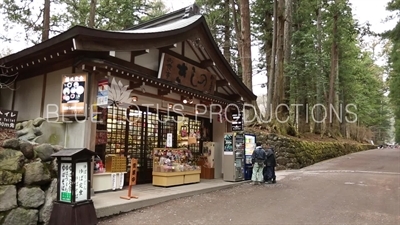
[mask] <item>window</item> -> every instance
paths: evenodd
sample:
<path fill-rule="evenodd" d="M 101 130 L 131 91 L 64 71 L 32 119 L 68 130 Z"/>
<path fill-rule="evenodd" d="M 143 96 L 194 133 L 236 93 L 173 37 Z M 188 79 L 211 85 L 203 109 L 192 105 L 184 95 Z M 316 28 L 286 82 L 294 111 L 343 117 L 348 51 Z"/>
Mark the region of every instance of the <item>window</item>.
<path fill-rule="evenodd" d="M 125 144 L 126 124 L 126 109 L 122 108 L 118 108 L 113 106 L 109 106 L 107 111 L 107 135 L 106 154 L 121 154 L 125 153 Z"/>

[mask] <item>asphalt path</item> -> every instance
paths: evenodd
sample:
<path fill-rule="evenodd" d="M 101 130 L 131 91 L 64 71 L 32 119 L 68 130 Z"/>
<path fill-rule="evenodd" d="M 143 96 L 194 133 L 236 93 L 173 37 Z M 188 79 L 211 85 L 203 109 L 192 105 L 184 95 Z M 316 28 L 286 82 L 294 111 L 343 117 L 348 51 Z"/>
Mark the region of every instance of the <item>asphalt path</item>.
<path fill-rule="evenodd" d="M 178 199 L 122 215 L 101 220 L 100 225 L 107 224 L 158 224 L 162 225 L 177 224 L 227 225 L 236 224 L 319 224 L 369 224 L 400 225 L 400 149 L 377 149 L 352 154 L 322 162 L 300 170 L 292 171 L 278 171 L 278 180 L 277 184 L 252 185 L 247 183 L 236 187 L 196 196 Z"/>

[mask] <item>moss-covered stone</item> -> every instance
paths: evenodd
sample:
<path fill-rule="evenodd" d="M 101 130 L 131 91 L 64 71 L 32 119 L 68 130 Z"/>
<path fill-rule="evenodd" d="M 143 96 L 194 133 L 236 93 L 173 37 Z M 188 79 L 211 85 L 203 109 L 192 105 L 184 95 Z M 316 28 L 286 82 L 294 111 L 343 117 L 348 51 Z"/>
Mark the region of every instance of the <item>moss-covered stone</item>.
<path fill-rule="evenodd" d="M 21 152 L 19 151 L 14 150 L 10 149 L 4 149 L 0 148 L 0 170 L 16 171 L 20 171 L 24 163 L 25 158 Z"/>
<path fill-rule="evenodd" d="M 0 170 L 0 185 L 5 185 L 16 184 L 22 181 L 22 173 L 13 172 Z"/>
<path fill-rule="evenodd" d="M 259 141 L 266 145 L 274 146 L 277 159 L 277 169 L 298 169 L 304 167 L 326 160 L 348 154 L 352 153 L 376 148 L 377 147 L 369 144 L 357 144 L 338 142 L 316 142 L 300 140 L 274 134 L 270 134 L 255 132 L 258 141 Z"/>

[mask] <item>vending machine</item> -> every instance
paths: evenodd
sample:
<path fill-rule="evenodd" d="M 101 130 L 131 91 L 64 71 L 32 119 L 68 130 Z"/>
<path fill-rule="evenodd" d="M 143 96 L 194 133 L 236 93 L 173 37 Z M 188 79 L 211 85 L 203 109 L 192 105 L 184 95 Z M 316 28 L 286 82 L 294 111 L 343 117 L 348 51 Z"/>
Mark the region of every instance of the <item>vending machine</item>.
<path fill-rule="evenodd" d="M 245 135 L 241 132 L 231 132 L 229 133 L 225 133 L 224 138 L 224 144 L 223 167 L 223 177 L 224 181 L 244 181 L 244 161 L 245 139 Z"/>
<path fill-rule="evenodd" d="M 256 147 L 256 136 L 251 134 L 245 134 L 245 159 L 244 172 L 244 176 L 245 180 L 251 180 L 252 174 L 252 154 Z"/>

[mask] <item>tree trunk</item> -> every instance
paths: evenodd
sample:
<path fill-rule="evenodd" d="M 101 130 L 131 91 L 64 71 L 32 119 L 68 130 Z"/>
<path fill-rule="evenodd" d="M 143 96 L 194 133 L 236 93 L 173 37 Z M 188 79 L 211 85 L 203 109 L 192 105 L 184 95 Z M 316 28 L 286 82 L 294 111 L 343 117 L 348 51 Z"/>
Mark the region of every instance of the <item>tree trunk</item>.
<path fill-rule="evenodd" d="M 273 35 L 273 19 L 272 21 L 273 16 L 273 12 L 267 11 L 267 9 L 265 13 L 264 26 L 264 31 L 268 33 L 271 33 L 271 36 L 265 41 L 264 46 L 264 50 L 266 58 L 266 65 L 267 75 L 268 77 L 270 73 L 271 75 L 271 64 L 272 60 L 271 59 L 272 55 Z"/>
<path fill-rule="evenodd" d="M 284 32 L 284 39 L 283 37 L 284 45 L 284 63 L 283 65 L 284 67 L 282 72 L 284 76 L 286 65 L 290 65 L 292 51 L 291 47 L 292 27 L 292 10 L 293 4 L 292 0 L 286 0 L 285 5 L 284 29 L 283 34 Z M 284 84 L 283 103 L 284 103 L 288 106 L 290 106 L 290 76 L 285 76 L 284 79 Z M 283 108 L 285 116 L 289 116 L 289 109 L 287 108 Z"/>
<path fill-rule="evenodd" d="M 272 39 L 272 44 L 271 55 L 270 59 L 266 60 L 271 60 L 270 67 L 271 68 L 267 75 L 268 75 L 268 79 L 267 100 L 267 108 L 266 113 L 268 120 L 274 119 L 274 109 L 272 105 L 272 101 L 274 96 L 274 92 L 273 91 L 275 88 L 275 68 L 276 64 L 275 60 L 276 58 L 276 54 L 277 32 L 277 5 L 277 1 L 279 0 L 274 0 L 274 5 L 273 10 L 274 14 Z"/>
<path fill-rule="evenodd" d="M 317 13 L 317 45 L 318 63 L 318 67 L 320 72 L 315 75 L 317 76 L 316 83 L 316 91 L 317 95 L 316 97 L 316 101 L 317 105 L 322 103 L 323 95 L 323 76 L 324 72 L 322 62 L 322 12 L 321 10 L 322 4 L 321 0 L 318 4 Z M 322 134 L 322 126 L 321 122 L 323 118 L 321 107 L 316 107 L 315 113 L 314 117 L 316 121 L 313 122 L 315 122 L 314 133 L 317 134 Z"/>
<path fill-rule="evenodd" d="M 90 10 L 89 19 L 88 27 L 93 28 L 94 28 L 95 24 L 95 20 L 96 8 L 97 0 L 91 0 L 90 6 Z"/>
<path fill-rule="evenodd" d="M 252 67 L 251 44 L 251 36 L 250 15 L 250 11 L 249 0 L 241 0 L 240 4 L 241 20 L 241 42 L 242 56 L 243 82 L 251 91 L 252 89 Z"/>
<path fill-rule="evenodd" d="M 333 22 L 333 27 L 332 34 L 333 38 L 331 46 L 331 60 L 329 82 L 329 93 L 327 111 L 328 111 L 328 115 L 327 119 L 329 124 L 329 129 L 330 135 L 336 135 L 338 131 L 338 120 L 337 120 L 333 110 L 338 111 L 338 99 L 337 95 L 338 67 L 338 42 L 337 38 L 338 34 L 338 19 L 339 13 L 337 9 L 334 13 Z M 334 4 L 338 4 L 338 0 L 336 0 Z"/>
<path fill-rule="evenodd" d="M 230 7 L 229 0 L 225 0 L 224 5 L 224 38 L 223 53 L 227 61 L 231 64 L 232 64 L 231 59 L 231 51 L 230 53 L 231 47 L 231 33 L 230 16 Z"/>
<path fill-rule="evenodd" d="M 278 12 L 277 23 L 278 27 L 277 32 L 278 35 L 277 40 L 277 50 L 276 54 L 277 58 L 277 61 L 275 69 L 275 85 L 274 90 L 273 109 L 276 114 L 276 118 L 282 121 L 286 120 L 285 116 L 288 109 L 280 104 L 284 104 L 285 89 L 284 68 L 284 30 L 285 20 L 284 16 L 285 0 L 279 0 L 278 5 Z"/>
<path fill-rule="evenodd" d="M 43 23 L 42 38 L 42 42 L 43 42 L 49 39 L 50 23 L 50 0 L 46 0 L 44 1 L 43 16 Z"/>

